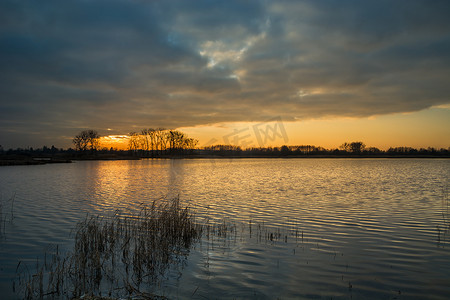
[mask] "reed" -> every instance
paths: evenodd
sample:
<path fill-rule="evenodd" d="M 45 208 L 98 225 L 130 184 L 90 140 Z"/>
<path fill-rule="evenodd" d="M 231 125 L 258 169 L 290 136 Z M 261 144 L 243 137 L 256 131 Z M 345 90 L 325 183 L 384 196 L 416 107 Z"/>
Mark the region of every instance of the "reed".
<path fill-rule="evenodd" d="M 89 215 L 77 224 L 74 230 L 74 244 L 72 250 L 62 255 L 58 248 L 48 256 L 44 254 L 44 263 L 37 262 L 33 272 L 22 266 L 18 286 L 25 299 L 61 298 L 72 299 L 108 299 L 104 297 L 122 298 L 163 299 L 163 297 L 152 294 L 152 288 L 155 288 L 170 268 L 182 266 L 193 245 L 202 240 L 206 242 L 208 247 L 229 247 L 229 244 L 245 237 L 248 230 L 248 239 L 255 239 L 259 243 L 287 243 L 289 239 L 297 244 L 299 236 L 299 231 L 295 223 L 288 228 L 281 229 L 250 220 L 248 224 L 238 225 L 228 219 L 220 219 L 212 221 L 208 218 L 200 224 L 190 209 L 181 205 L 178 197 L 174 199 L 155 201 L 149 206 L 143 206 L 137 214 L 130 216 L 125 216 L 117 212 L 112 216 L 106 217 Z M 303 242 L 303 231 L 300 236 Z"/>
<path fill-rule="evenodd" d="M 12 222 L 14 218 L 14 209 L 15 193 L 10 199 L 3 202 L 1 198 L 0 201 L 0 236 L 4 235 L 6 232 L 6 222 Z M 10 212 L 6 211 L 7 208 L 6 205 L 9 201 L 10 205 Z"/>
<path fill-rule="evenodd" d="M 442 213 L 444 224 L 444 226 L 447 230 L 450 229 L 450 214 L 449 216 L 450 205 L 448 195 L 448 187 L 445 187 L 443 190 L 442 203 Z"/>
<path fill-rule="evenodd" d="M 45 260 L 44 264 L 36 267 L 36 272 L 19 283 L 23 290 L 26 299 L 34 299 L 49 296 L 60 298 L 75 298 L 83 296 L 98 297 L 105 296 L 116 297 L 136 295 L 143 297 L 150 295 L 145 289 L 154 284 L 157 280 L 170 266 L 178 263 L 186 257 L 192 244 L 202 236 L 202 226 L 196 223 L 194 217 L 188 208 L 183 208 L 180 204 L 179 198 L 168 201 L 155 202 L 149 207 L 143 207 L 137 215 L 130 217 L 121 216 L 117 213 L 111 218 L 88 216 L 82 221 L 78 223 L 75 230 L 73 250 L 65 255 L 61 255 L 58 250 L 52 256 L 50 261 Z"/>
<path fill-rule="evenodd" d="M 446 245 L 448 232 L 450 231 L 450 204 L 448 194 L 448 188 L 449 187 L 445 186 L 442 191 L 441 210 L 442 210 L 441 215 L 442 213 L 442 224 L 440 224 L 436 225 L 437 233 L 437 239 L 438 245 L 442 246 Z"/>

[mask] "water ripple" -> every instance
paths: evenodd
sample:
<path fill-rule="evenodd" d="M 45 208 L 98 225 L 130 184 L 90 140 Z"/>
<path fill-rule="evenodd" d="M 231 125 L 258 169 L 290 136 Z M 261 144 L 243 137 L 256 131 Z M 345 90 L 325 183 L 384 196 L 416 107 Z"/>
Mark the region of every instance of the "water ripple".
<path fill-rule="evenodd" d="M 67 249 L 71 244 L 71 229 L 89 213 L 110 216 L 117 210 L 130 216 L 156 199 L 179 195 L 184 203 L 194 209 L 198 220 L 213 223 L 225 220 L 236 227 L 234 234 L 225 238 L 206 238 L 192 249 L 181 277 L 177 272 L 154 290 L 174 299 L 188 298 L 263 299 L 285 298 L 326 299 L 446 299 L 450 293 L 450 233 L 444 234 L 442 191 L 447 185 L 450 172 L 450 160 L 400 159 L 256 159 L 222 160 L 200 159 L 196 160 L 162 160 L 82 162 L 66 165 L 0 167 L 0 192 L 3 203 L 15 194 L 13 220 L 6 223 L 4 236 L 0 236 L 0 289 L 10 299 L 11 282 L 19 261 L 32 265 L 46 253 L 54 252 L 56 245 Z M 3 212 L 7 218 L 7 209 L 5 204 Z"/>

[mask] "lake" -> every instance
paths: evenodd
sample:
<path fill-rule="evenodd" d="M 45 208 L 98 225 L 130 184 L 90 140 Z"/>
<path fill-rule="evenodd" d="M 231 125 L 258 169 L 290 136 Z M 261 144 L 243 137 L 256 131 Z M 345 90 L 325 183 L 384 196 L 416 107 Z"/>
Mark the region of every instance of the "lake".
<path fill-rule="evenodd" d="M 194 212 L 199 222 L 225 222 L 234 228 L 228 236 L 204 238 L 193 246 L 183 264 L 168 271 L 156 285 L 148 288 L 154 293 L 173 299 L 310 299 L 447 299 L 450 294 L 450 243 L 448 197 L 449 159 L 294 159 L 181 159 L 126 161 L 82 161 L 69 164 L 56 164 L 32 166 L 9 166 L 0 168 L 0 199 L 2 203 L 2 224 L 0 236 L 0 288 L 3 300 L 20 298 L 17 274 L 33 267 L 47 253 L 70 249 L 73 242 L 72 229 L 88 214 L 110 216 L 118 210 L 124 214 L 133 214 L 145 204 L 150 205 L 154 200 L 177 197 Z"/>

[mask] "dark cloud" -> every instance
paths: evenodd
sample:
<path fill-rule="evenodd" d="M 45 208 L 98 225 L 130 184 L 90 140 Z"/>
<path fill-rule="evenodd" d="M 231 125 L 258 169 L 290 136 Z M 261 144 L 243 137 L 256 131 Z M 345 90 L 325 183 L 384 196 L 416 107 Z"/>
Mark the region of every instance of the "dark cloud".
<path fill-rule="evenodd" d="M 285 121 L 332 116 L 352 116 L 357 117 L 415 111 L 449 102 L 450 54 L 450 2 L 444 1 L 224 1 L 5 1 L 0 2 L 0 144 L 14 146 L 36 146 L 45 142 L 69 147 L 71 136 L 85 128 L 94 128 L 106 133 L 106 127 L 122 133 L 147 127 L 177 127 L 222 122 L 266 120 L 268 116 L 281 116 Z"/>

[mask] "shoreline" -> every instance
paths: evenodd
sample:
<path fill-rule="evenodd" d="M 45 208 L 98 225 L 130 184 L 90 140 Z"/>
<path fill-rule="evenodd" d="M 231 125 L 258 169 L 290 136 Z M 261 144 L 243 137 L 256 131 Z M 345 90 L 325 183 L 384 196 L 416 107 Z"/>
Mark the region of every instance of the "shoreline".
<path fill-rule="evenodd" d="M 44 157 L 0 157 L 0 166 L 12 166 L 35 165 L 70 163 L 77 161 L 108 161 L 131 160 L 156 159 L 405 159 L 409 158 L 418 159 L 450 159 L 450 155 L 322 155 L 318 154 L 316 155 L 262 155 L 258 156 L 246 155 L 165 155 L 157 157 L 119 156 L 111 157 L 113 156 L 77 157 L 64 158 Z"/>
<path fill-rule="evenodd" d="M 37 165 L 54 164 L 59 163 L 57 164 L 66 163 L 71 163 L 74 161 L 67 159 L 51 159 L 47 160 L 31 159 L 0 159 L 0 167 L 3 166 L 14 166 L 33 165 Z"/>

